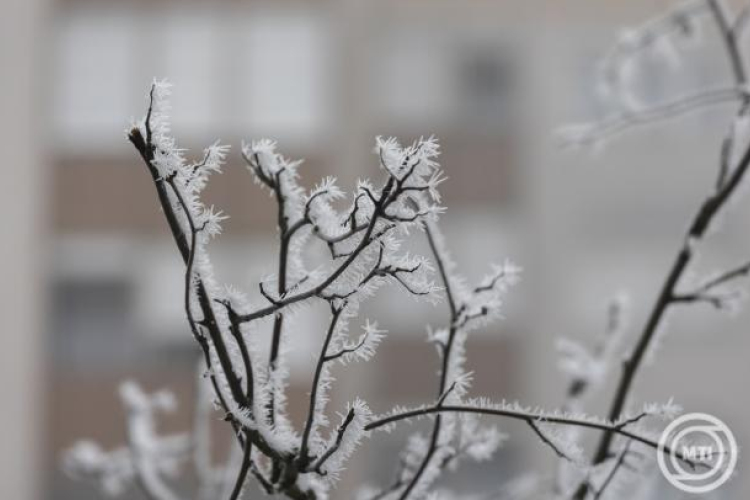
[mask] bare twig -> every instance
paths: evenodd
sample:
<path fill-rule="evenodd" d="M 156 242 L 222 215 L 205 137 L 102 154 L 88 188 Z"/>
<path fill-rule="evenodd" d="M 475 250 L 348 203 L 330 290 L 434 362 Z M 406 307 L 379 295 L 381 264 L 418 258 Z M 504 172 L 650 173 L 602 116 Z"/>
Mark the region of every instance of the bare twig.
<path fill-rule="evenodd" d="M 622 450 L 619 454 L 615 463 L 607 476 L 605 480 L 596 492 L 593 500 L 599 500 L 604 493 L 607 488 L 611 483 L 620 467 L 625 466 L 625 460 L 628 454 L 632 441 L 628 440 Z"/>
<path fill-rule="evenodd" d="M 576 461 L 560 449 L 540 428 L 534 420 L 527 420 L 527 423 L 544 444 L 550 447 L 557 455 L 559 457 L 572 463 L 576 463 Z"/>

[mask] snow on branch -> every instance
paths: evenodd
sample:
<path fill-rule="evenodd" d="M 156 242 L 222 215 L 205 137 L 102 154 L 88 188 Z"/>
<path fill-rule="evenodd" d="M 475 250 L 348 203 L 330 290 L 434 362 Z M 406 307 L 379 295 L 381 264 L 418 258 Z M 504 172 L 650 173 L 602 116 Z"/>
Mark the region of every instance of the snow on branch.
<path fill-rule="evenodd" d="M 467 367 L 466 348 L 473 332 L 501 318 L 504 295 L 519 281 L 521 269 L 507 260 L 491 267 L 486 277 L 473 284 L 458 273 L 438 224 L 442 212 L 440 188 L 446 178 L 438 162 L 440 150 L 436 137 L 423 137 L 403 146 L 396 138 L 377 137 L 372 160 L 379 165 L 378 179 L 360 179 L 350 193 L 342 190 L 334 177 L 324 177 L 311 190 L 302 182 L 303 162 L 285 158 L 274 141 L 263 139 L 244 142 L 239 153 L 251 180 L 270 196 L 277 227 L 277 254 L 267 275 L 250 286 L 262 296 L 253 304 L 239 288 L 218 283 L 208 247 L 221 232 L 225 214 L 202 200 L 202 195 L 211 178 L 224 170 L 231 149 L 217 140 L 192 159 L 171 135 L 169 116 L 170 84 L 155 80 L 148 92 L 145 118 L 131 126 L 127 134 L 149 173 L 169 230 L 185 266 L 183 303 L 189 331 L 199 347 L 204 404 L 213 404 L 232 434 L 232 451 L 224 466 L 212 465 L 207 419 L 212 417 L 205 405 L 196 404 L 192 434 L 159 436 L 155 414 L 173 409 L 174 401 L 167 393 L 146 394 L 135 383 L 124 383 L 120 394 L 127 411 L 127 445 L 108 452 L 91 442 L 80 442 L 65 455 L 65 468 L 71 475 L 94 479 L 107 494 L 119 494 L 135 483 L 153 500 L 177 500 L 185 491 L 172 483 L 191 457 L 201 498 L 239 499 L 251 484 L 267 494 L 298 500 L 329 499 L 353 453 L 375 430 L 392 428 L 397 422 L 422 419 L 429 423 L 428 433 L 412 433 L 400 455 L 392 483 L 362 492 L 359 498 L 397 500 L 454 497 L 434 487 L 437 478 L 467 460 L 488 461 L 506 437 L 494 427 L 483 424 L 482 415 L 525 422 L 531 435 L 573 469 L 575 480 L 563 482 L 569 498 L 599 498 L 629 470 L 637 453 L 658 446 L 646 423 L 657 418 L 673 418 L 679 410 L 671 401 L 662 405 L 646 405 L 634 413 L 628 402 L 633 381 L 670 306 L 701 301 L 724 307 L 723 287 L 748 274 L 749 264 L 723 271 L 683 293 L 685 271 L 694 259 L 694 251 L 740 186 L 750 165 L 750 95 L 740 35 L 748 17 L 747 8 L 733 17 L 719 0 L 695 0 L 624 34 L 602 64 L 600 87 L 612 102 L 613 112 L 605 121 L 567 130 L 568 143 L 593 144 L 633 126 L 675 116 L 722 102 L 737 102 L 738 109 L 722 145 L 716 182 L 693 218 L 646 323 L 631 351 L 624 348 L 623 302 L 613 301 L 604 334 L 591 343 L 563 341 L 561 367 L 571 380 L 564 409 L 547 411 L 469 397 L 474 373 Z M 358 397 L 344 408 L 329 409 L 336 386 L 335 374 L 354 361 L 371 361 L 386 334 L 374 320 L 360 318 L 362 305 L 387 285 L 416 300 L 445 303 L 445 318 L 427 325 L 427 342 L 436 348 L 440 361 L 432 404 L 414 408 L 398 408 L 376 418 L 367 403 Z M 671 61 L 680 51 L 680 44 L 697 33 L 706 17 L 717 26 L 734 80 L 716 88 L 698 90 L 672 101 L 646 102 L 632 91 L 645 53 Z M 295 425 L 287 409 L 290 349 L 294 348 L 290 321 L 301 307 L 323 304 L 329 313 L 310 378 L 308 407 L 302 425 Z M 577 410 L 585 391 L 599 388 L 620 355 L 628 352 L 607 418 L 590 417 Z M 588 463 L 581 453 L 578 435 L 570 429 L 598 431 L 601 435 L 594 458 Z M 324 263 L 312 265 L 308 251 L 313 241 L 329 251 Z M 430 255 L 412 253 L 412 238 L 425 236 Z M 676 455 L 692 467 L 701 466 L 675 450 Z M 258 337 L 268 330 L 268 348 Z M 332 413 L 341 414 L 337 424 L 331 425 Z"/>
<path fill-rule="evenodd" d="M 617 422 L 612 422 L 596 417 L 579 414 L 570 414 L 557 411 L 546 411 L 523 406 L 517 403 L 495 403 L 482 398 L 473 398 L 460 405 L 435 404 L 409 409 L 399 408 L 374 420 L 364 428 L 369 431 L 379 430 L 392 431 L 397 422 L 424 418 L 442 414 L 461 413 L 498 416 L 516 420 L 521 420 L 535 427 L 539 425 L 549 425 L 579 427 L 614 433 L 633 440 L 653 449 L 659 449 L 658 437 L 640 434 L 631 431 L 627 428 L 647 416 L 657 415 L 664 418 L 673 416 L 677 409 L 673 403 L 651 407 L 643 413 L 643 417 L 629 417 Z M 697 468 L 706 466 L 677 450 L 673 451 L 665 447 L 662 452 L 674 455 L 691 467 Z M 565 453 L 556 448 L 555 453 L 567 455 L 577 455 L 578 452 L 568 450 Z"/>
<path fill-rule="evenodd" d="M 447 248 L 445 239 L 435 222 L 426 222 L 425 230 L 430 248 L 437 266 L 448 304 L 448 326 L 436 330 L 428 329 L 428 340 L 437 345 L 442 359 L 439 375 L 437 408 L 449 404 L 461 404 L 471 385 L 472 373 L 465 369 L 465 347 L 469 333 L 494 319 L 500 317 L 501 297 L 510 287 L 518 282 L 521 269 L 507 260 L 501 265 L 493 265 L 491 273 L 475 286 L 469 286 L 464 278 L 456 274 L 456 267 Z M 460 415 L 438 415 L 434 421 L 430 437 L 411 439 L 403 451 L 395 481 L 383 490 L 372 492 L 368 498 L 420 498 L 429 493 L 431 486 L 445 468 L 454 468 L 464 457 L 478 461 L 489 460 L 504 438 L 494 427 L 482 428 L 475 416 L 468 412 Z"/>
<path fill-rule="evenodd" d="M 156 431 L 155 416 L 157 412 L 170 412 L 175 410 L 175 400 L 171 393 L 163 391 L 148 395 L 135 382 L 126 382 L 121 385 L 120 396 L 127 412 L 127 428 L 128 446 L 105 452 L 95 443 L 88 441 L 81 441 L 66 452 L 63 460 L 65 471 L 73 477 L 88 478 L 98 482 L 103 492 L 111 496 L 119 496 L 133 483 L 137 483 L 146 496 L 153 500 L 175 500 L 179 498 L 167 482 L 167 478 L 175 478 L 181 464 L 188 458 L 191 444 L 188 436 L 180 434 L 160 437 Z"/>
<path fill-rule="evenodd" d="M 222 212 L 202 202 L 201 195 L 213 174 L 220 173 L 230 150 L 218 141 L 206 148 L 200 158 L 192 163 L 171 135 L 168 116 L 170 85 L 156 80 L 149 91 L 146 118 L 131 127 L 128 136 L 146 164 L 173 237 L 185 264 L 184 307 L 191 333 L 199 345 L 215 402 L 231 427 L 239 450 L 223 470 L 235 470 L 233 479 L 222 486 L 232 500 L 239 497 L 248 478 L 253 476 L 264 491 L 298 499 L 325 498 L 357 445 L 367 435 L 364 428 L 371 414 L 365 402 L 357 400 L 347 409 L 338 430 L 326 437 L 321 430 L 328 425 L 327 402 L 334 383 L 332 362 L 368 361 L 385 334 L 374 321 L 366 321 L 360 337 L 349 337 L 349 323 L 357 318 L 360 304 L 384 286 L 395 285 L 410 296 L 438 301 L 441 289 L 432 280 L 434 269 L 430 259 L 406 251 L 404 241 L 442 213 L 438 188 L 444 179 L 437 161 L 439 147 L 435 137 L 423 138 L 403 147 L 394 139 L 377 138 L 375 152 L 383 177 L 380 183 L 362 179 L 349 196 L 350 204 L 340 208 L 347 196 L 329 176 L 307 191 L 300 182 L 301 161 L 289 160 L 279 153 L 276 142 L 264 139 L 244 143 L 240 153 L 255 183 L 270 193 L 277 207 L 279 255 L 275 273 L 257 283 L 265 304 L 253 307 L 238 289 L 217 283 L 207 246 L 212 238 L 221 233 Z M 302 305 L 315 301 L 329 304 L 331 320 L 312 381 L 309 413 L 303 430 L 294 429 L 285 406 L 287 382 L 285 321 Z M 153 468 L 134 463 L 133 472 L 159 500 L 174 497 Z M 309 239 L 317 239 L 330 249 L 331 258 L 324 266 L 311 269 L 305 255 Z M 272 317 L 271 350 L 264 355 L 254 333 L 267 324 L 259 320 Z M 133 417 L 131 451 L 138 448 L 146 421 Z M 124 393 L 131 406 L 144 406 L 145 397 L 129 385 Z M 195 458 L 199 477 L 215 477 L 204 459 Z"/>

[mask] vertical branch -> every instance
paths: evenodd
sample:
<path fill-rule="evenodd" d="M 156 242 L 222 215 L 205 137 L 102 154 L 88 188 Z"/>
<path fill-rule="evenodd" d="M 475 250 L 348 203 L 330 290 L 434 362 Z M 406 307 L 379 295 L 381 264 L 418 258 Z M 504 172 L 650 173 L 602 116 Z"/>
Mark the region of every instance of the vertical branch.
<path fill-rule="evenodd" d="M 632 443 L 632 440 L 628 440 L 624 446 L 611 470 L 608 474 L 605 480 L 596 493 L 593 500 L 600 500 L 606 489 L 610 485 L 619 469 L 624 465 Z"/>
<path fill-rule="evenodd" d="M 211 340 L 218 357 L 234 399 L 239 404 L 250 407 L 250 403 L 242 393 L 241 384 L 234 370 L 233 365 L 226 346 L 205 286 L 199 277 L 197 283 L 197 294 L 204 316 L 202 323 L 207 326 Z M 197 245 L 197 236 L 200 229 L 196 227 L 193 217 L 181 191 L 175 182 L 175 177 L 171 176 L 166 180 L 172 189 L 187 220 L 190 231 L 190 238 L 191 244 L 185 260 L 188 270 L 186 277 L 186 302 L 188 319 L 194 330 L 196 323 L 192 316 L 190 304 L 190 292 L 193 286 L 194 273 L 192 271 Z M 241 348 L 245 342 L 239 341 Z M 169 208 L 173 210 L 170 202 Z"/>
<path fill-rule="evenodd" d="M 441 345 L 442 359 L 437 397 L 441 399 L 446 392 L 451 353 L 457 331 L 457 326 L 459 313 L 457 308 L 445 259 L 440 251 L 429 223 L 425 223 L 424 226 L 431 252 L 436 260 L 441 280 L 444 286 L 450 313 L 450 326 L 446 343 Z M 418 469 L 400 496 L 400 500 L 406 500 L 417 485 L 430 463 L 437 449 L 442 425 L 442 416 L 439 412 L 435 418 L 427 451 Z"/>
<path fill-rule="evenodd" d="M 315 418 L 318 392 L 325 363 L 328 361 L 328 353 L 329 347 L 334 335 L 338 321 L 347 304 L 345 302 L 339 307 L 334 307 L 331 303 L 332 318 L 318 358 L 313 378 L 310 397 L 308 413 L 303 434 L 298 458 L 302 469 L 306 467 L 310 459 L 308 451 L 309 449 L 309 441 L 312 430 L 315 423 Z"/>
<path fill-rule="evenodd" d="M 293 235 L 289 233 L 289 219 L 285 209 L 285 200 L 281 180 L 282 170 L 276 176 L 276 180 L 274 190 L 276 197 L 278 209 L 278 216 L 277 223 L 279 231 L 280 241 L 278 271 L 278 284 L 277 293 L 280 298 L 287 292 L 287 268 L 289 244 Z M 282 312 L 278 311 L 274 316 L 274 320 L 271 344 L 269 356 L 269 373 L 272 378 L 277 369 L 280 347 L 282 340 L 284 316 Z M 275 421 L 275 405 L 276 393 L 275 385 L 270 394 L 268 408 L 269 416 L 269 420 L 272 426 Z"/>
<path fill-rule="evenodd" d="M 236 500 L 239 498 L 246 480 L 247 476 L 252 464 L 251 456 L 252 452 L 252 443 L 248 440 L 245 444 L 243 451 L 241 466 L 236 478 L 235 484 L 230 495 L 229 500 Z"/>

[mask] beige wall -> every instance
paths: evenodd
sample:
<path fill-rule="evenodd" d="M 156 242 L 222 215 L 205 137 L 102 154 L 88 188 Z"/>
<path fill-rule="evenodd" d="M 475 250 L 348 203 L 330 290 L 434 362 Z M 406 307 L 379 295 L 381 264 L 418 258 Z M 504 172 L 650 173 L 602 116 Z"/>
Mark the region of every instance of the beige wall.
<path fill-rule="evenodd" d="M 41 397 L 43 358 L 42 324 L 45 317 L 42 280 L 44 275 L 43 260 L 47 242 L 44 236 L 45 184 L 43 167 L 44 150 L 38 111 L 42 105 L 40 80 L 44 74 L 39 56 L 44 48 L 41 44 L 47 4 L 42 0 L 19 0 L 4 4 L 0 18 L 0 67 L 4 68 L 0 96 L 0 148 L 2 155 L 3 180 L 0 184 L 0 208 L 4 226 L 0 252 L 3 286 L 0 295 L 0 317 L 2 321 L 2 347 L 0 351 L 0 399 L 2 403 L 0 414 L 0 482 L 3 498 L 38 499 L 43 482 L 39 451 L 45 434 L 45 415 Z"/>

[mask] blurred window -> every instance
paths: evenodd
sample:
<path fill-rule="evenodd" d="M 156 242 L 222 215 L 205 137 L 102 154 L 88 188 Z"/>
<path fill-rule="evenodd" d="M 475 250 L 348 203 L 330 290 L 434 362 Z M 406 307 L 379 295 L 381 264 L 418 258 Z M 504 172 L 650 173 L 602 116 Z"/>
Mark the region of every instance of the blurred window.
<path fill-rule="evenodd" d="M 126 12 L 73 9 L 58 19 L 54 59 L 55 65 L 52 78 L 53 114 L 54 131 L 59 145 L 67 149 L 107 150 L 121 143 L 128 116 L 132 114 L 135 103 L 126 98 L 132 94 L 133 76 L 137 63 L 135 50 L 136 42 L 135 18 Z"/>
<path fill-rule="evenodd" d="M 78 154 L 109 154 L 127 149 L 123 134 L 130 120 L 142 112 L 148 85 L 152 78 L 165 78 L 175 85 L 172 107 L 173 127 L 185 143 L 215 137 L 264 135 L 301 140 L 317 139 L 328 123 L 334 77 L 330 62 L 329 30 L 325 18 L 312 10 L 280 8 L 276 9 L 260 8 L 210 9 L 171 3 L 152 9 L 137 7 L 85 5 L 72 7 L 56 18 L 52 80 L 53 135 L 58 148 Z"/>
<path fill-rule="evenodd" d="M 446 120 L 451 114 L 451 106 L 456 101 L 456 74 L 451 70 L 450 59 L 446 45 L 447 40 L 441 39 L 429 31 L 412 29 L 397 30 L 386 34 L 382 41 L 381 52 L 378 63 L 374 69 L 375 88 L 378 93 L 378 105 L 372 110 L 376 113 L 385 113 L 387 119 L 394 120 L 419 128 L 425 123 Z"/>
<path fill-rule="evenodd" d="M 472 35 L 459 36 L 443 34 L 438 30 L 416 29 L 410 27 L 393 30 L 383 39 L 380 58 L 375 70 L 379 106 L 374 112 L 386 113 L 385 119 L 398 121 L 423 130 L 426 123 L 431 131 L 437 126 L 469 127 L 473 132 L 478 130 L 498 132 L 501 124 L 514 121 L 510 115 L 511 94 L 514 68 L 501 39 L 495 38 L 472 39 Z"/>
<path fill-rule="evenodd" d="M 224 79 L 229 80 L 235 76 L 223 73 L 222 60 L 223 48 L 222 37 L 227 35 L 226 31 L 221 29 L 226 20 L 218 17 L 216 11 L 181 6 L 177 9 L 171 8 L 160 13 L 158 26 L 154 26 L 156 37 L 155 44 L 157 49 L 154 77 L 168 79 L 174 86 L 173 91 L 171 117 L 180 134 L 189 137 L 196 137 L 201 141 L 209 140 L 215 134 L 220 134 L 219 126 L 225 126 L 219 103 L 220 96 L 224 90 Z M 132 89 L 140 90 L 148 84 L 147 79 L 142 82 L 131 81 Z"/>
<path fill-rule="evenodd" d="M 466 49 L 459 62 L 461 108 L 470 119 L 470 124 L 474 124 L 481 128 L 485 126 L 499 126 L 509 121 L 509 116 L 512 112 L 511 105 L 512 101 L 511 97 L 512 85 L 514 77 L 514 69 L 508 56 L 499 47 L 478 45 Z"/>
<path fill-rule="evenodd" d="M 240 69 L 241 92 L 238 97 L 244 125 L 248 126 L 253 135 L 284 137 L 292 136 L 297 139 L 311 138 L 328 125 L 328 114 L 331 106 L 330 93 L 335 80 L 330 62 L 329 31 L 324 18 L 304 11 L 283 12 L 252 12 L 242 30 L 238 56 L 236 63 Z"/>
<path fill-rule="evenodd" d="M 123 362 L 133 350 L 136 343 L 134 331 L 132 327 L 133 291 L 129 283 L 118 279 L 98 279 L 94 280 L 63 278 L 54 285 L 52 295 L 52 314 L 53 338 L 55 361 L 63 365 L 77 368 L 108 365 L 114 362 Z"/>

